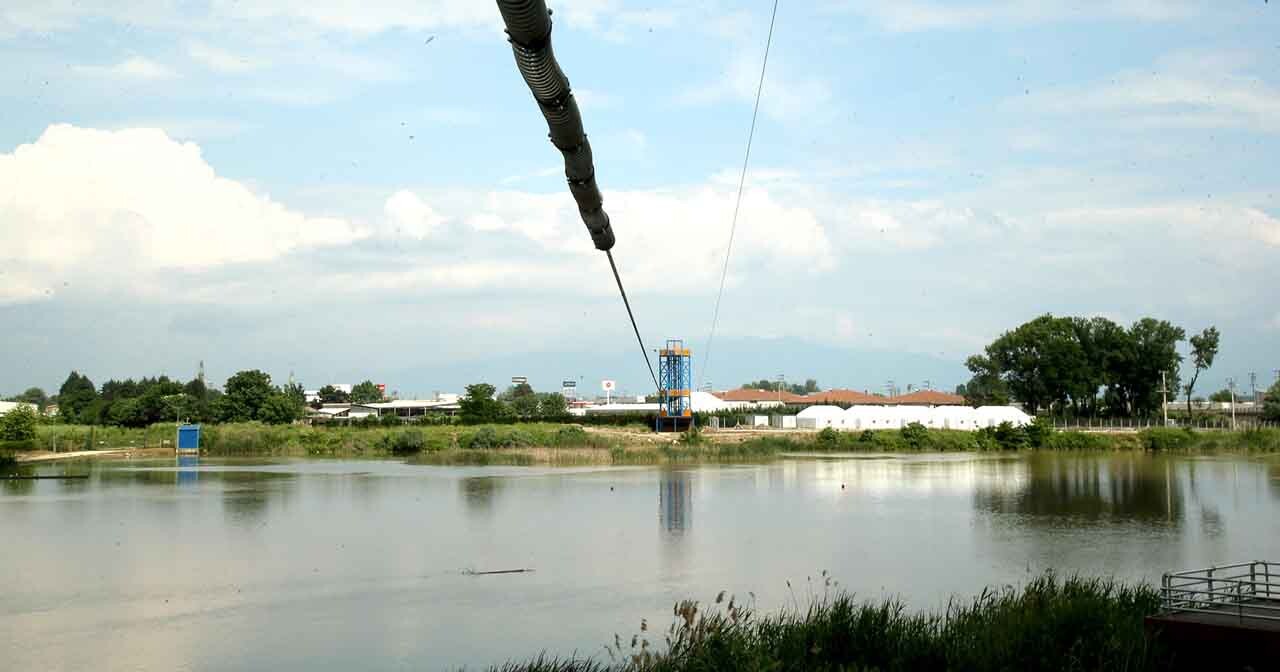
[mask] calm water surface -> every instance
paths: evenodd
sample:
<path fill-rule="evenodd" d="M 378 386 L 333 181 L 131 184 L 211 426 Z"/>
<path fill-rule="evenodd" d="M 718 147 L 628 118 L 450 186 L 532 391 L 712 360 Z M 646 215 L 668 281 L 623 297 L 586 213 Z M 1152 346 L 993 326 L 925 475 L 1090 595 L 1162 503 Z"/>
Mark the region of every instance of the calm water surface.
<path fill-rule="evenodd" d="M 436 670 L 526 658 L 538 652 L 600 654 L 616 632 L 628 639 L 643 618 L 666 627 L 675 600 L 711 600 L 721 589 L 755 601 L 762 610 L 803 602 L 821 587 L 823 570 L 863 597 L 900 596 L 915 607 L 936 608 L 952 595 L 972 595 L 986 585 L 1016 583 L 1047 568 L 1157 581 L 1163 570 L 1280 556 L 1280 458 L 1044 455 L 1012 457 L 965 455 L 795 458 L 769 464 L 675 468 L 441 468 L 376 461 L 150 461 L 86 463 L 40 467 L 39 473 L 89 473 L 87 481 L 0 481 L 0 662 L 13 670 Z M 525 574 L 470 576 L 464 572 L 532 568 Z"/>

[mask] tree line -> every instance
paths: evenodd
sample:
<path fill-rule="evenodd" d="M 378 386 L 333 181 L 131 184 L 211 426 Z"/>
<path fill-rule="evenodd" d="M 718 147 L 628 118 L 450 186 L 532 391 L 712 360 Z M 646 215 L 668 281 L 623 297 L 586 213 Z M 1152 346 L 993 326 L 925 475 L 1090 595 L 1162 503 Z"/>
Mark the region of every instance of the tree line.
<path fill-rule="evenodd" d="M 466 424 L 501 423 L 542 419 L 563 419 L 568 413 L 567 399 L 559 393 L 538 393 L 527 383 L 521 383 L 510 387 L 499 395 L 495 386 L 485 383 L 477 383 L 466 386 L 466 393 L 459 401 L 459 413 L 461 421 Z"/>
<path fill-rule="evenodd" d="M 1187 384 L 1181 384 L 1183 358 L 1177 346 L 1187 338 L 1185 330 L 1164 320 L 1144 317 L 1126 328 L 1104 317 L 1056 317 L 1047 313 L 1000 335 L 980 353 L 970 357 L 965 363 L 973 378 L 956 390 L 974 404 L 1003 404 L 1016 399 L 1030 413 L 1044 412 L 1091 416 L 1149 416 L 1160 412 L 1164 398 L 1172 401 L 1185 396 L 1188 409 L 1200 374 L 1211 367 L 1219 349 L 1220 333 L 1212 326 L 1190 337 L 1190 370 Z"/>
<path fill-rule="evenodd" d="M 164 421 L 217 422 L 242 422 L 255 420 L 273 424 L 285 424 L 303 416 L 305 401 L 302 385 L 294 383 L 274 385 L 269 374 L 256 369 L 241 371 L 228 378 L 222 390 L 209 387 L 199 377 L 186 382 L 165 376 L 108 380 L 98 388 L 85 374 L 73 370 L 50 402 L 58 404 L 58 419 L 69 424 L 106 425 L 141 427 Z"/>
<path fill-rule="evenodd" d="M 781 381 L 771 381 L 767 379 L 761 379 L 757 381 L 748 382 L 741 385 L 739 389 L 746 389 L 768 391 L 776 392 L 783 391 L 798 395 L 806 395 L 816 393 L 823 389 L 819 387 L 817 379 L 806 379 L 804 383 L 796 383 L 788 385 Z"/>

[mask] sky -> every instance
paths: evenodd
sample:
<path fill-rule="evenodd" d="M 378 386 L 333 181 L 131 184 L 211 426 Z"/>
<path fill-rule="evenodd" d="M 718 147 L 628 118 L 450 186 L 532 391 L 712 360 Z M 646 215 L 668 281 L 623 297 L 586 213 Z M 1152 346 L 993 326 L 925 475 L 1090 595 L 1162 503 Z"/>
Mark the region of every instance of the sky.
<path fill-rule="evenodd" d="M 1150 314 L 1195 332 L 1214 324 L 1224 333 L 1218 362 L 1202 379 L 1206 394 L 1229 378 L 1270 382 L 1280 363 L 1280 5 L 1259 0 L 955 0 L 781 0 L 716 338 L 735 344 L 727 361 L 705 356 L 772 2 L 553 0 L 555 50 L 580 102 L 617 243 L 614 251 L 648 348 L 677 337 L 693 347 L 698 381 L 724 387 L 760 377 L 817 378 L 824 387 L 880 388 L 889 373 L 848 362 L 937 361 L 895 379 L 948 387 L 964 381 L 963 361 L 1000 333 L 1040 314 L 1101 315 L 1126 324 Z M 203 360 L 214 384 L 240 369 L 256 368 L 312 386 L 371 378 L 399 391 L 459 390 L 474 369 L 496 378 L 493 363 L 545 372 L 535 388 L 558 388 L 559 378 L 612 379 L 640 390 L 647 375 L 606 263 L 579 220 L 543 120 L 514 66 L 495 4 L 476 0 L 363 0 L 195 1 L 9 0 L 0 11 L 0 298 L 0 395 L 37 385 L 55 390 L 72 368 L 95 379 L 161 374 L 189 379 Z"/>

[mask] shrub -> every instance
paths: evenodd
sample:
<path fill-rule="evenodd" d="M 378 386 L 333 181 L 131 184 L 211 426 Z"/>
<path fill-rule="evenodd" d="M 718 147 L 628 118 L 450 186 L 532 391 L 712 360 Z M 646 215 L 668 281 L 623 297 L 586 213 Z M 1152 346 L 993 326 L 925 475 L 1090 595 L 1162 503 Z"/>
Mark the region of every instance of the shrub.
<path fill-rule="evenodd" d="M 402 422 L 401 418 L 396 415 L 387 415 L 379 417 L 378 421 L 381 426 L 388 427 L 393 427 L 400 426 Z"/>
<path fill-rule="evenodd" d="M 1019 450 L 1027 447 L 1029 443 L 1028 434 L 1024 427 L 1016 426 L 1007 421 L 999 424 L 994 431 L 994 438 L 1001 448 L 1005 450 Z"/>
<path fill-rule="evenodd" d="M 829 450 L 833 450 L 839 447 L 841 440 L 841 436 L 839 432 L 829 426 L 817 433 L 816 442 L 819 448 Z"/>
<path fill-rule="evenodd" d="M 1115 447 L 1113 442 L 1107 435 L 1093 434 L 1078 432 L 1063 432 L 1051 434 L 1047 437 L 1042 447 L 1046 449 L 1065 451 L 1093 451 L 1108 450 Z"/>
<path fill-rule="evenodd" d="M 1139 437 L 1145 449 L 1155 452 L 1184 449 L 1189 448 L 1195 442 L 1196 436 L 1195 432 L 1189 428 L 1178 428 L 1157 427 L 1144 430 L 1139 433 Z"/>
<path fill-rule="evenodd" d="M 35 441 L 38 422 L 38 416 L 33 407 L 25 404 L 17 405 L 13 410 L 0 416 L 0 441 L 19 442 L 26 442 Z"/>
<path fill-rule="evenodd" d="M 426 440 L 423 432 L 418 429 L 409 429 L 396 435 L 392 441 L 390 449 L 392 453 L 397 455 L 410 454 L 421 452 L 426 446 Z"/>
<path fill-rule="evenodd" d="M 923 447 L 928 443 L 929 437 L 929 430 L 922 424 L 918 422 L 913 422 L 908 424 L 900 429 L 900 435 L 904 442 L 914 449 L 919 449 Z"/>
<path fill-rule="evenodd" d="M 1040 417 L 1035 417 L 1031 425 L 1025 428 L 1028 441 L 1031 447 L 1036 448 L 1043 448 L 1055 431 L 1052 425 L 1052 421 L 1046 418 Z"/>

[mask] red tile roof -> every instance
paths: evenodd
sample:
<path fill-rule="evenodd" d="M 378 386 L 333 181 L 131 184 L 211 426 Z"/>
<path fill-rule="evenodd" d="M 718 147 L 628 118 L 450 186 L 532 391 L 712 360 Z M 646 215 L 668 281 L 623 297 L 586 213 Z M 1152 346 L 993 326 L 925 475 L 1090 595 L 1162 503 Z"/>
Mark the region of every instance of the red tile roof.
<path fill-rule="evenodd" d="M 890 403 L 905 405 L 956 406 L 968 404 L 965 397 L 934 390 L 921 390 L 891 398 Z"/>
<path fill-rule="evenodd" d="M 726 402 L 758 402 L 781 401 L 785 403 L 800 403 L 804 401 L 805 397 L 784 391 L 782 392 L 752 389 L 739 389 L 713 393 L 715 396 Z"/>
<path fill-rule="evenodd" d="M 806 403 L 817 404 L 829 403 L 836 404 L 883 404 L 890 403 L 888 399 L 882 396 L 844 389 L 833 389 L 813 393 L 804 398 Z"/>

